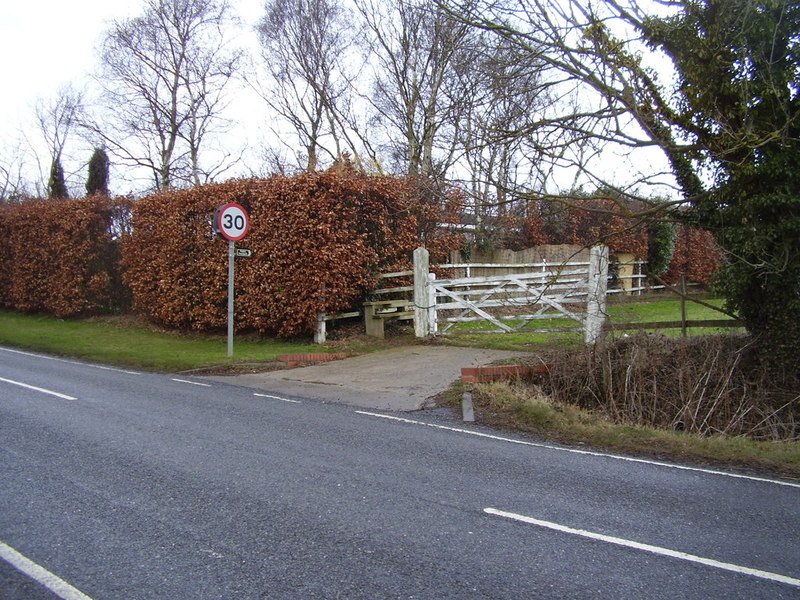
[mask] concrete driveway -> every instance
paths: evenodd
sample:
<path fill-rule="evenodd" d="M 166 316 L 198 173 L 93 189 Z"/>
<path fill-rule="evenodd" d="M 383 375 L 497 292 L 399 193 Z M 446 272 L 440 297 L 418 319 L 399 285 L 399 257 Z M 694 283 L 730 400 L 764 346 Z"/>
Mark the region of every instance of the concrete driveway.
<path fill-rule="evenodd" d="M 500 359 L 525 356 L 526 353 L 460 347 L 419 345 L 387 350 L 308 366 L 261 373 L 210 377 L 210 379 L 260 390 L 264 392 L 350 404 L 366 408 L 396 411 L 413 411 L 423 408 L 430 398 L 447 389 L 460 377 L 462 367 L 484 366 Z"/>

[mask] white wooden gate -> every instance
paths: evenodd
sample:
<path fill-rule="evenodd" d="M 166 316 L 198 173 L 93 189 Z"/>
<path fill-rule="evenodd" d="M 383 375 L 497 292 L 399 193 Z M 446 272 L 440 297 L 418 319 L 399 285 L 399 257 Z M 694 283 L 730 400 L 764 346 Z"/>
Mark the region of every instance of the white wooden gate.
<path fill-rule="evenodd" d="M 420 248 L 415 251 L 415 332 L 418 337 L 453 334 L 459 323 L 483 321 L 491 323 L 497 328 L 469 329 L 470 333 L 546 332 L 583 330 L 586 343 L 595 343 L 601 334 L 605 310 L 605 299 L 608 268 L 608 247 L 597 246 L 591 249 L 590 262 L 555 265 L 531 265 L 531 272 L 478 277 L 468 277 L 437 280 L 428 268 L 426 250 Z M 538 321 L 566 319 L 578 324 L 570 327 L 536 326 Z"/>

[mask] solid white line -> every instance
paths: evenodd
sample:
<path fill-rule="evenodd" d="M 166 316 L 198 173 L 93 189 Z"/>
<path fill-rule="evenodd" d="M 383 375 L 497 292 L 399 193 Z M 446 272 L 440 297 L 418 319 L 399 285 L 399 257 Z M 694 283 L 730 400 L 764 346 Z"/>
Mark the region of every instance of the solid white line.
<path fill-rule="evenodd" d="M 63 600 L 92 600 L 91 598 L 79 590 L 58 577 L 4 543 L 0 542 L 0 557 L 14 567 L 54 593 Z"/>
<path fill-rule="evenodd" d="M 525 516 L 492 508 L 484 508 L 485 513 L 557 531 L 616 545 L 695 563 L 719 569 L 795 586 L 800 588 L 800 579 L 756 569 L 719 561 L 670 549 L 580 529 L 573 528 L 552 522 L 540 520 Z"/>
<path fill-rule="evenodd" d="M 0 350 L 7 352 L 38 358 L 76 365 L 117 372 L 135 375 L 141 375 L 140 372 L 133 371 L 89 363 L 59 358 L 41 354 L 23 351 L 0 347 Z"/>
<path fill-rule="evenodd" d="M 363 411 L 354 411 L 358 414 L 411 424 L 425 426 L 514 444 L 534 447 L 557 451 L 612 459 L 688 471 L 753 481 L 791 487 L 800 489 L 800 484 L 779 480 L 733 473 L 698 467 L 694 467 L 639 458 L 616 455 L 593 451 L 562 447 L 547 444 L 531 442 L 460 428 L 429 423 L 378 413 Z"/>
<path fill-rule="evenodd" d="M 38 387 L 24 383 L 0 377 L 0 382 L 3 382 L 21 387 L 46 394 L 54 396 L 62 399 L 69 400 L 77 400 L 78 398 L 43 388 Z"/>
<path fill-rule="evenodd" d="M 302 402 L 297 400 L 289 399 L 277 396 L 265 394 L 257 393 L 253 393 L 254 396 L 273 399 L 289 403 L 294 403 L 301 404 Z"/>
<path fill-rule="evenodd" d="M 171 378 L 172 381 L 182 383 L 198 386 L 205 387 L 212 387 L 212 385 L 210 384 L 203 383 L 186 380 L 174 378 Z"/>

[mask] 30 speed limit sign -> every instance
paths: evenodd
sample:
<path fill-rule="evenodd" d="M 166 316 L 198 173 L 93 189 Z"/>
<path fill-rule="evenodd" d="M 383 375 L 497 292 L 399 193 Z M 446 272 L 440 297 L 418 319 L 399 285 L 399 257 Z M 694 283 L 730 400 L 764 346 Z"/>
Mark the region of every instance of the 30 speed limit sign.
<path fill-rule="evenodd" d="M 240 205 L 236 203 L 228 203 L 218 208 L 215 214 L 214 223 L 215 230 L 228 240 L 234 242 L 241 240 L 247 234 L 249 227 L 249 217 L 247 211 Z"/>

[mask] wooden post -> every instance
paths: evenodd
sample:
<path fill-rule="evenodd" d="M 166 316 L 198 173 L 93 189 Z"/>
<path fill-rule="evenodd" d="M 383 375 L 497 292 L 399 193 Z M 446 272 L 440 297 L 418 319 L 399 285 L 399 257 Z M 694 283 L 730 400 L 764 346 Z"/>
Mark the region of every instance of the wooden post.
<path fill-rule="evenodd" d="M 636 257 L 634 254 L 624 253 L 617 253 L 616 256 L 618 267 L 618 275 L 619 287 L 623 290 L 626 295 L 633 294 L 630 290 L 637 286 L 634 285 L 634 279 L 636 263 Z"/>
<path fill-rule="evenodd" d="M 594 344 L 601 339 L 606 309 L 606 297 L 609 255 L 607 246 L 593 246 L 590 251 L 590 260 L 588 276 L 588 290 L 585 324 L 585 343 L 589 345 Z"/>
<path fill-rule="evenodd" d="M 680 289 L 681 295 L 680 299 L 681 321 L 681 333 L 682 337 L 687 337 L 686 314 L 686 280 L 685 275 L 681 275 L 680 282 Z"/>
<path fill-rule="evenodd" d="M 429 334 L 435 336 L 438 331 L 438 324 L 436 306 L 436 290 L 435 285 L 436 277 L 436 273 L 428 273 L 428 298 L 426 306 L 428 307 Z"/>
<path fill-rule="evenodd" d="M 315 344 L 324 344 L 326 341 L 326 328 L 325 313 L 317 313 L 317 324 L 314 339 Z"/>
<path fill-rule="evenodd" d="M 429 260 L 429 252 L 424 247 L 419 247 L 413 252 L 414 266 L 414 321 L 415 337 L 422 338 L 429 336 L 431 330 L 430 323 L 430 307 L 429 300 L 430 296 L 428 288 Z"/>
<path fill-rule="evenodd" d="M 474 412 L 473 397 L 471 391 L 464 391 L 462 395 L 462 420 L 465 422 L 475 422 Z"/>
<path fill-rule="evenodd" d="M 382 339 L 384 339 L 385 335 L 384 320 L 376 316 L 377 314 L 377 308 L 376 303 L 370 302 L 363 303 L 365 330 L 367 336 Z"/>

